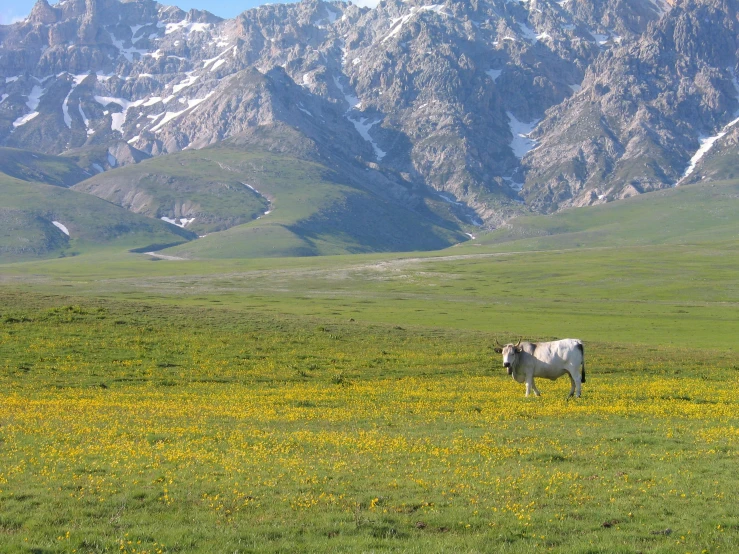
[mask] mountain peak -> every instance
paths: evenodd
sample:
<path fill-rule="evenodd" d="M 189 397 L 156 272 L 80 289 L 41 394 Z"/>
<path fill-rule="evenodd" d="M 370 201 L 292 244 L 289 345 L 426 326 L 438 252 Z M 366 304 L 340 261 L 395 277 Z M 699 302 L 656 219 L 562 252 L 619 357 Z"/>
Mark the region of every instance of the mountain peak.
<path fill-rule="evenodd" d="M 46 0 L 38 0 L 32 9 L 29 18 L 31 22 L 44 24 L 52 24 L 58 22 L 58 14 L 49 4 Z"/>
<path fill-rule="evenodd" d="M 223 19 L 205 10 L 192 9 L 187 12 L 186 21 L 194 23 L 207 23 L 214 24 L 223 21 Z"/>

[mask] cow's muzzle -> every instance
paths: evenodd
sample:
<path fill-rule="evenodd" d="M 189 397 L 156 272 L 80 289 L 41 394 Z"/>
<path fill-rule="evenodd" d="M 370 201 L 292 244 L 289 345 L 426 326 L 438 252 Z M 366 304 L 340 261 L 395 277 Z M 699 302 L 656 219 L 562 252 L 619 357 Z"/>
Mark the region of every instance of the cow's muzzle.
<path fill-rule="evenodd" d="M 504 363 L 504 367 L 507 369 L 508 375 L 511 375 L 513 371 L 513 369 L 511 363 Z"/>

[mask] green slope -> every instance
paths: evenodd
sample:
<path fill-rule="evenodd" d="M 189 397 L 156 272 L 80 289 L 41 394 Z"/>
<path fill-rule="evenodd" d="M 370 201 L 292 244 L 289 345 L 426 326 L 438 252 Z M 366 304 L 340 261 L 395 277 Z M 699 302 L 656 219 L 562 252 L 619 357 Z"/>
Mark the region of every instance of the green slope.
<path fill-rule="evenodd" d="M 59 186 L 69 187 L 91 176 L 86 172 L 72 159 L 25 150 L 0 147 L 0 172 L 20 180 L 38 182 Z"/>
<path fill-rule="evenodd" d="M 473 246 L 493 246 L 500 251 L 562 249 L 592 247 L 609 247 L 672 244 L 695 244 L 707 242 L 719 243 L 739 239 L 739 181 L 734 180 L 682 186 L 672 189 L 650 193 L 617 202 L 592 207 L 571 209 L 554 215 L 523 217 L 511 221 L 508 226 L 477 238 Z"/>
<path fill-rule="evenodd" d="M 56 186 L 19 180 L 0 173 L 0 260 L 5 262 L 33 258 L 68 255 L 106 248 L 122 249 L 152 247 L 183 242 L 195 236 L 191 233 L 168 224 L 131 213 L 119 207 L 94 197 Z M 67 228 L 69 236 L 51 222 L 55 221 Z"/>
<path fill-rule="evenodd" d="M 196 151 L 186 151 L 149 160 L 101 174 L 76 185 L 73 189 L 98 196 L 131 210 L 156 218 L 195 218 L 186 227 L 204 237 L 192 244 L 176 248 L 166 253 L 178 256 L 208 258 L 303 256 L 362 252 L 426 250 L 443 248 L 467 239 L 462 230 L 423 206 L 412 211 L 348 183 L 339 172 L 309 159 L 305 152 L 289 153 L 251 145 L 247 148 L 231 142 Z"/>
<path fill-rule="evenodd" d="M 155 158 L 99 174 L 74 186 L 74 190 L 94 195 L 137 213 L 158 219 L 163 216 L 173 219 L 184 217 L 196 219 L 187 227 L 200 235 L 221 230 L 253 220 L 267 209 L 268 201 L 246 186 L 248 176 L 241 171 L 233 170 L 217 158 L 197 151 L 188 151 Z"/>
<path fill-rule="evenodd" d="M 241 167 L 247 170 L 249 181 L 263 195 L 270 199 L 269 213 L 249 223 L 207 236 L 191 244 L 170 249 L 167 253 L 189 257 L 219 258 L 328 255 L 349 253 L 432 250 L 446 247 L 466 239 L 461 230 L 428 212 L 424 213 L 413 212 L 365 191 L 346 184 L 338 173 L 320 164 L 279 154 L 251 151 L 246 153 L 233 148 L 221 147 L 208 150 L 207 155 L 214 156 L 234 167 Z"/>

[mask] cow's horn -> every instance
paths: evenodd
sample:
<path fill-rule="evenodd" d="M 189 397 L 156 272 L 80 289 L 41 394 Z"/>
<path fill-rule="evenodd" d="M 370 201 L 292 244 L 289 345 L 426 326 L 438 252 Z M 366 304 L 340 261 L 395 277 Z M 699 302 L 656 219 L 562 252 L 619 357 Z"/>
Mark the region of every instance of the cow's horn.
<path fill-rule="evenodd" d="M 521 337 L 516 345 L 516 347 L 519 347 L 521 343 L 522 339 L 522 337 Z"/>
<path fill-rule="evenodd" d="M 505 345 L 503 345 L 499 342 L 497 338 L 495 340 L 497 346 L 499 347 L 503 347 Z"/>

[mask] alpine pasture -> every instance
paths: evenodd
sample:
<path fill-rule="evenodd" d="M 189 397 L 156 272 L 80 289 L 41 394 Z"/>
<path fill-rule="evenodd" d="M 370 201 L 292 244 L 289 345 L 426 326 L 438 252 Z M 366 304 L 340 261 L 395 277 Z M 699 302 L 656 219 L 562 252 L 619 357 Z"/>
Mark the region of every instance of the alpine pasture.
<path fill-rule="evenodd" d="M 3 265 L 0 271 L 0 552 L 734 552 L 739 542 L 738 418 L 739 242 L 727 236 L 720 241 L 689 244 L 560 249 L 547 252 L 495 252 L 495 246 L 470 246 L 423 254 L 263 260 L 165 261 L 134 253 L 99 253 L 64 259 Z M 494 341 L 550 340 L 570 336 L 583 340 L 588 374 L 581 399 L 566 400 L 570 382 L 537 380 L 542 397 L 523 398 L 523 387 L 506 376 Z"/>

